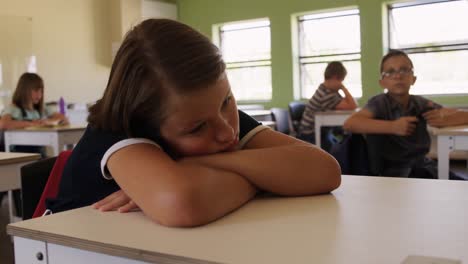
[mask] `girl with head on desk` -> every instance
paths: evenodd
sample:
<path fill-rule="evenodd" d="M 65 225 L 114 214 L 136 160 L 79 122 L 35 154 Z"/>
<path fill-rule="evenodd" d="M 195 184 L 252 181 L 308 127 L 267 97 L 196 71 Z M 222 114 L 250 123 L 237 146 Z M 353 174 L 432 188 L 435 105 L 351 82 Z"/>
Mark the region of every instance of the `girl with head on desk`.
<path fill-rule="evenodd" d="M 2 114 L 0 121 L 0 129 L 19 129 L 34 126 L 40 126 L 52 122 L 68 122 L 65 116 L 59 113 L 51 113 L 44 106 L 43 98 L 44 88 L 44 83 L 42 79 L 38 74 L 32 73 L 23 73 L 19 79 L 12 99 L 12 103 L 6 107 Z M 11 151 L 28 152 L 38 152 L 36 151 L 32 151 L 33 148 L 28 146 L 14 146 Z"/>
<path fill-rule="evenodd" d="M 336 160 L 324 151 L 311 145 L 272 130 L 238 110 L 225 71 L 225 66 L 218 48 L 203 35 L 188 26 L 175 21 L 163 19 L 149 19 L 134 27 L 126 36 L 114 60 L 106 90 L 102 98 L 90 109 L 89 126 L 65 166 L 58 197 L 48 201 L 47 207 L 54 212 L 94 204 L 94 208 L 104 211 L 117 209 L 124 212 L 138 207 L 154 221 L 167 226 L 194 226 L 206 224 L 240 207 L 254 197 L 257 192 L 264 191 L 286 196 L 311 195 L 328 193 L 340 185 L 340 169 Z"/>

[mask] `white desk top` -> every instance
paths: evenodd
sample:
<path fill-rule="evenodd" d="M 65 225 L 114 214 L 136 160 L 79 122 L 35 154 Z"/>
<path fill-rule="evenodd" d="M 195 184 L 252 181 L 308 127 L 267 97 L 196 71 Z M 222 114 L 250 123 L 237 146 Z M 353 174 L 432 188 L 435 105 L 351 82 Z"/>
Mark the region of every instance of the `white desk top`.
<path fill-rule="evenodd" d="M 41 157 L 40 154 L 34 153 L 24 153 L 0 152 L 0 165 L 11 164 L 23 162 L 25 162 L 37 160 Z"/>
<path fill-rule="evenodd" d="M 80 130 L 84 130 L 86 129 L 86 125 L 61 125 L 57 126 L 34 126 L 21 129 L 13 129 L 5 130 L 9 132 L 12 131 L 48 131 L 46 132 L 53 131 L 65 131 Z"/>
<path fill-rule="evenodd" d="M 343 176 L 342 186 L 331 195 L 291 198 L 259 198 L 227 216 L 208 225 L 196 228 L 168 228 L 153 223 L 141 213 L 103 213 L 87 207 L 45 217 L 12 224 L 7 227 L 7 233 L 17 236 L 31 238 L 98 252 L 153 262 L 164 260 L 160 263 L 186 263 L 187 258 L 203 260 L 195 263 L 219 262 L 248 264 L 253 263 L 368 263 L 391 264 L 400 263 L 409 255 L 422 255 L 457 259 L 468 264 L 468 182 L 435 180 L 349 176 Z"/>
<path fill-rule="evenodd" d="M 242 111 L 251 116 L 270 115 L 271 115 L 271 111 L 270 110 L 262 109 L 263 110 L 259 109 L 254 109 L 256 110 L 244 110 Z"/>
<path fill-rule="evenodd" d="M 466 126 L 458 126 L 439 128 L 431 128 L 434 134 L 437 135 L 468 135 L 468 126 L 464 125 Z"/>
<path fill-rule="evenodd" d="M 348 114 L 350 115 L 360 110 L 358 109 L 354 110 L 334 110 L 318 112 L 315 112 L 314 115 L 339 115 Z"/>

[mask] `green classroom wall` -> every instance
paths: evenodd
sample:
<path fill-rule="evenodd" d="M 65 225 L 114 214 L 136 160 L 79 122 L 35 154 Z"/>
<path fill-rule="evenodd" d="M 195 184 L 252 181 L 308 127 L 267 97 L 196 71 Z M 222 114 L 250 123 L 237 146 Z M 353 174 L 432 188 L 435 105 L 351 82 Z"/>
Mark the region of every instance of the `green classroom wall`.
<path fill-rule="evenodd" d="M 312 11 L 340 9 L 348 7 L 356 7 L 360 10 L 361 22 L 361 55 L 362 75 L 363 97 L 358 101 L 361 106 L 372 96 L 383 91 L 378 84 L 380 60 L 386 50 L 384 46 L 385 29 L 384 25 L 385 5 L 388 1 L 376 0 L 294 0 L 282 1 L 260 0 L 177 0 L 179 20 L 190 25 L 210 37 L 212 36 L 212 25 L 221 23 L 260 18 L 269 18 L 271 25 L 272 80 L 273 96 L 272 101 L 264 104 L 266 108 L 273 107 L 286 107 L 289 102 L 294 100 L 293 92 L 293 65 L 291 27 L 292 15 Z M 468 96 L 435 96 L 429 98 L 441 104 L 452 106 L 467 105 Z"/>

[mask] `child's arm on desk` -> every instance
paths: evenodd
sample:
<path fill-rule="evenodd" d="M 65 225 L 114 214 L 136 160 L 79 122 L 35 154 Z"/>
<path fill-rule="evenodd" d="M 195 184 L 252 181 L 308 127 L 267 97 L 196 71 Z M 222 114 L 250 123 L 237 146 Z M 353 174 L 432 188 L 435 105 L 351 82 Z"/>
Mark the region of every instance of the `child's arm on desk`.
<path fill-rule="evenodd" d="M 69 124 L 68 118 L 63 114 L 59 113 L 55 113 L 51 115 L 46 119 L 46 122 L 52 122 L 52 123 L 56 122 L 60 125 L 65 125 Z"/>
<path fill-rule="evenodd" d="M 341 180 L 340 176 L 341 172 L 338 164 L 334 158 L 324 151 L 312 145 L 269 129 L 260 132 L 248 142 L 244 150 L 232 152 L 227 152 L 204 156 L 189 158 L 192 162 L 204 164 L 211 167 L 230 171 L 243 176 L 258 188 L 275 194 L 292 196 L 321 194 L 329 192 L 337 188 L 340 184 Z"/>
<path fill-rule="evenodd" d="M 109 158 L 107 166 L 113 177 L 122 189 L 142 210 L 148 216 L 154 221 L 167 226 L 194 226 L 206 224 L 240 207 L 254 196 L 256 192 L 256 188 L 243 177 L 232 172 L 184 161 L 175 161 L 158 148 L 147 144 L 136 144 L 122 149 L 116 152 Z M 116 205 L 122 206 L 126 201 L 130 202 L 129 198 L 125 199 L 121 192 L 119 197 L 124 199 L 117 200 Z"/>
<path fill-rule="evenodd" d="M 374 119 L 374 114 L 370 111 L 365 108 L 358 112 L 353 114 L 345 121 L 344 125 L 344 129 L 355 133 L 370 134 L 391 134 L 403 136 L 411 135 L 414 131 L 416 127 L 416 124 L 418 121 L 417 117 L 413 116 L 408 116 L 402 117 L 396 120 L 382 120 Z"/>
<path fill-rule="evenodd" d="M 19 129 L 34 126 L 40 126 L 44 124 L 44 120 L 36 120 L 28 121 L 16 120 L 12 119 L 11 115 L 10 114 L 6 114 L 1 117 L 0 122 L 0 128 L 1 130 L 14 129 Z"/>
<path fill-rule="evenodd" d="M 159 150 L 155 153 L 154 147 L 139 145 L 127 148 L 114 154 L 108 162 L 108 167 L 115 179 L 124 191 L 116 193 L 95 204 L 94 207 L 103 210 L 112 210 L 120 207 L 119 211 L 127 211 L 136 207 L 126 193 L 141 207 L 143 211 L 155 221 L 165 225 L 190 226 L 205 224 L 216 219 L 241 206 L 255 195 L 256 187 L 283 195 L 310 195 L 330 192 L 341 184 L 340 169 L 337 161 L 325 152 L 311 145 L 271 130 L 264 130 L 252 138 L 247 144 L 245 150 L 186 158 L 175 162 Z M 127 164 L 137 155 L 143 157 L 144 153 L 144 159 Z"/>
<path fill-rule="evenodd" d="M 335 108 L 337 110 L 353 110 L 357 108 L 357 104 L 353 97 L 346 87 L 342 85 L 341 89 L 345 95 L 345 96 L 341 101 Z"/>
<path fill-rule="evenodd" d="M 464 111 L 459 109 L 447 108 L 441 108 L 439 109 L 432 110 L 423 114 L 423 116 L 427 121 L 428 124 L 435 127 L 439 127 L 452 126 L 463 125 L 468 124 L 468 111 Z"/>

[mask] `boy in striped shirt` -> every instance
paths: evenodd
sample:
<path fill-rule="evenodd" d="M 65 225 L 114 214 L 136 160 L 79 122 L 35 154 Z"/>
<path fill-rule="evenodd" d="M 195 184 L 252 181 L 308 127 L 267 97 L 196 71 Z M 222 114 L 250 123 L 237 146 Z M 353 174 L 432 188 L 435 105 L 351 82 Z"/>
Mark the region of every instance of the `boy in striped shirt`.
<path fill-rule="evenodd" d="M 348 72 L 341 62 L 337 61 L 333 61 L 328 64 L 324 73 L 324 81 L 318 88 L 307 104 L 302 117 L 299 128 L 298 135 L 299 138 L 314 144 L 315 142 L 315 112 L 319 112 L 333 110 L 353 110 L 357 108 L 357 105 L 354 99 L 347 89 L 343 84 L 343 82 Z M 327 134 L 331 133 L 330 129 L 327 133 L 321 133 L 322 139 L 323 149 L 328 150 L 331 146 L 327 139 Z M 339 94 L 339 90 L 342 90 L 345 96 L 344 98 Z"/>

